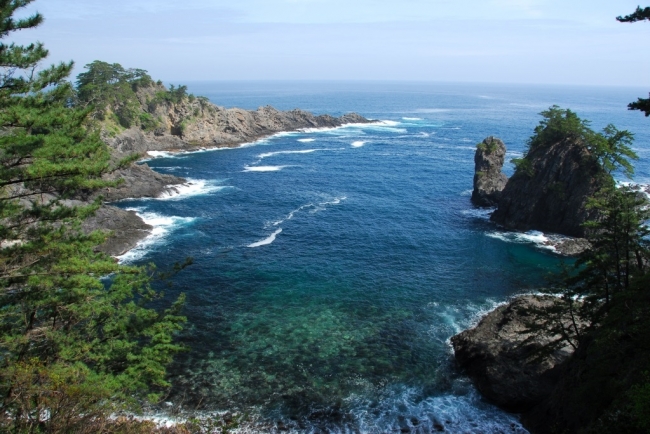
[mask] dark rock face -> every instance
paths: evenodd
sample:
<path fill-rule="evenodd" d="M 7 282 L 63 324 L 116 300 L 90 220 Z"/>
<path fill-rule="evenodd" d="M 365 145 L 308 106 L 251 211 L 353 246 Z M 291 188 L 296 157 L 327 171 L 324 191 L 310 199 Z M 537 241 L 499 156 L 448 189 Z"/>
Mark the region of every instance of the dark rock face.
<path fill-rule="evenodd" d="M 98 247 L 98 250 L 112 256 L 118 256 L 125 253 L 136 246 L 139 241 L 149 235 L 152 228 L 153 227 L 143 222 L 134 211 L 126 211 L 119 208 L 105 205 L 98 209 L 94 216 L 91 217 L 84 222 L 82 229 L 87 233 L 97 230 L 107 230 L 113 233 L 106 242 Z"/>
<path fill-rule="evenodd" d="M 554 247 L 559 254 L 566 256 L 577 256 L 592 247 L 588 240 L 581 238 L 572 238 L 570 239 L 564 239 L 557 242 L 553 242 L 549 243 Z"/>
<path fill-rule="evenodd" d="M 585 229 L 582 225 L 585 221 L 595 218 L 594 212 L 586 208 L 587 201 L 603 184 L 605 178 L 603 171 L 597 162 L 583 145 L 569 141 L 562 141 L 553 145 L 532 149 L 528 154 L 525 162 L 510 179 L 501 194 L 497 210 L 493 213 L 491 220 L 508 229 L 526 231 L 532 229 L 547 232 L 557 233 L 575 237 L 585 237 Z"/>
<path fill-rule="evenodd" d="M 123 183 L 118 186 L 101 190 L 95 195 L 101 195 L 105 201 L 110 202 L 116 201 L 128 198 L 134 198 L 149 197 L 153 198 L 161 196 L 172 185 L 183 184 L 187 180 L 171 175 L 161 174 L 152 170 L 147 164 L 134 164 L 127 168 L 118 170 L 104 176 L 104 180 L 111 180 L 122 179 Z"/>
<path fill-rule="evenodd" d="M 475 155 L 475 164 L 474 187 L 471 199 L 474 204 L 478 206 L 489 207 L 497 206 L 502 191 L 505 187 L 508 179 L 501 171 L 505 160 L 506 148 L 503 142 L 499 139 L 491 136 L 485 139 L 482 143 L 478 145 Z"/>
<path fill-rule="evenodd" d="M 569 345 L 539 359 L 538 350 L 547 345 L 550 339 L 538 336 L 528 342 L 523 342 L 532 335 L 525 333 L 527 321 L 531 319 L 525 309 L 546 307 L 558 301 L 555 297 L 543 296 L 524 296 L 516 299 L 507 305 L 500 306 L 482 319 L 478 326 L 452 337 L 451 341 L 455 351 L 455 357 L 460 366 L 466 370 L 480 392 L 488 399 L 506 410 L 519 413 L 529 410 L 550 394 L 559 379 L 559 365 L 573 353 L 573 348 Z"/>

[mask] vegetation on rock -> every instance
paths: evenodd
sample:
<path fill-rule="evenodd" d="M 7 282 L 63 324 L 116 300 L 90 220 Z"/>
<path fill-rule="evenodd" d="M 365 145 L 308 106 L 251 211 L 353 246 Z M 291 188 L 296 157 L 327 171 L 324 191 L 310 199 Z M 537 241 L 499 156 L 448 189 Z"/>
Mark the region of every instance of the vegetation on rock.
<path fill-rule="evenodd" d="M 0 271 L 0 430 L 7 432 L 80 432 L 112 413 L 145 399 L 155 400 L 167 385 L 165 367 L 182 348 L 172 340 L 185 320 L 180 314 L 183 297 L 160 310 L 162 294 L 152 290 L 153 268 L 119 266 L 111 257 L 95 252 L 95 247 L 106 239 L 106 233 L 96 232 L 86 235 L 81 232 L 81 222 L 98 208 L 99 202 L 85 204 L 72 199 L 80 192 L 107 186 L 100 176 L 111 168 L 109 151 L 97 132 L 89 128 L 87 120 L 93 108 L 73 108 L 69 103 L 74 97 L 73 87 L 66 81 L 73 63 L 55 65 L 34 74 L 35 68 L 48 54 L 42 44 L 19 45 L 0 43 Z M 43 21 L 38 13 L 24 19 L 13 19 L 14 13 L 33 0 L 0 0 L 0 41 L 13 32 L 33 28 Z M 98 99 L 110 97 L 100 89 Z M 127 103 L 121 115 L 126 119 Z"/>

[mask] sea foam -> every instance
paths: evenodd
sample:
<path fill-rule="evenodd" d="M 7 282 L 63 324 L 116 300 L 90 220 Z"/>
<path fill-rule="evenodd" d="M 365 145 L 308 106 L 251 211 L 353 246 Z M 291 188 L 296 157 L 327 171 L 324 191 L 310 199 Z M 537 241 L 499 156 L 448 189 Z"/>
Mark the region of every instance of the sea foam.
<path fill-rule="evenodd" d="M 368 142 L 364 141 L 356 141 L 351 144 L 351 145 L 353 148 L 357 148 L 362 147 Z"/>
<path fill-rule="evenodd" d="M 524 233 L 514 232 L 493 231 L 486 233 L 486 236 L 506 242 L 524 244 L 530 243 L 535 245 L 540 248 L 553 251 L 557 251 L 553 245 L 553 241 L 555 241 L 561 237 L 556 235 L 547 235 L 538 231 L 529 231 Z"/>
<path fill-rule="evenodd" d="M 147 212 L 140 208 L 126 208 L 130 211 L 135 211 L 138 216 L 147 224 L 153 227 L 149 235 L 138 243 L 134 248 L 117 258 L 122 263 L 130 263 L 138 260 L 144 257 L 151 249 L 157 245 L 163 244 L 170 233 L 182 226 L 190 224 L 196 220 L 196 218 L 171 216 L 166 216 L 151 212 Z"/>
<path fill-rule="evenodd" d="M 282 231 L 281 227 L 268 237 L 260 241 L 248 245 L 249 248 L 255 248 L 263 246 L 272 244 L 276 239 L 277 235 L 279 235 Z"/>
<path fill-rule="evenodd" d="M 267 226 L 278 226 L 283 223 L 294 218 L 296 214 L 300 213 L 301 211 L 310 210 L 309 213 L 314 214 L 324 210 L 331 205 L 338 205 L 343 201 L 347 199 L 347 197 L 343 196 L 332 199 L 329 201 L 313 203 L 309 203 L 301 206 L 298 208 L 293 210 L 285 217 L 266 225 Z"/>
<path fill-rule="evenodd" d="M 193 196 L 203 195 L 228 188 L 228 186 L 219 186 L 215 185 L 210 181 L 204 180 L 190 179 L 188 178 L 186 183 L 177 185 L 171 185 L 167 186 L 164 192 L 159 195 L 156 199 L 163 200 L 178 200 Z"/>
<path fill-rule="evenodd" d="M 290 166 L 245 166 L 244 171 L 245 172 L 274 172 L 279 171 Z"/>
<path fill-rule="evenodd" d="M 313 153 L 320 150 L 321 149 L 310 149 L 306 150 L 300 150 L 284 151 L 280 151 L 265 153 L 258 155 L 258 157 L 260 160 L 278 155 L 291 154 L 308 154 Z"/>

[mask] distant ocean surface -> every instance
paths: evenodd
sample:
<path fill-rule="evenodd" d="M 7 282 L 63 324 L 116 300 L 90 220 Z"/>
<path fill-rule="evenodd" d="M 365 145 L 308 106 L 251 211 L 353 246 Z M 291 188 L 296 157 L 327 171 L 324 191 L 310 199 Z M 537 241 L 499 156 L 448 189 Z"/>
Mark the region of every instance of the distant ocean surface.
<path fill-rule="evenodd" d="M 162 271 L 192 255 L 196 263 L 172 279 L 172 288 L 162 287 L 170 296 L 186 292 L 188 327 L 181 339 L 191 350 L 180 355 L 171 371 L 174 388 L 169 400 L 184 407 L 212 411 L 239 409 L 298 432 L 427 433 L 442 429 L 454 433 L 525 433 L 517 418 L 483 401 L 466 377 L 454 366 L 449 337 L 476 323 L 480 316 L 513 295 L 537 290 L 563 260 L 542 244 L 549 234 L 504 232 L 489 222 L 489 211 L 475 209 L 470 202 L 476 144 L 491 134 L 503 139 L 508 149 L 505 171 L 512 175 L 511 158 L 520 157 L 542 111 L 554 104 L 573 110 L 599 130 L 611 123 L 636 135 L 636 182 L 650 183 L 650 120 L 625 108 L 648 89 L 465 84 L 216 82 L 189 84 L 189 92 L 209 97 L 216 105 L 252 109 L 269 104 L 283 111 L 296 108 L 336 116 L 353 111 L 381 123 L 281 134 L 236 148 L 172 155 L 158 153 L 147 163 L 159 172 L 186 177 L 193 183 L 179 195 L 157 200 L 126 200 L 117 205 L 134 210 L 155 227 L 153 235 L 121 259 L 134 264 L 155 263 Z"/>

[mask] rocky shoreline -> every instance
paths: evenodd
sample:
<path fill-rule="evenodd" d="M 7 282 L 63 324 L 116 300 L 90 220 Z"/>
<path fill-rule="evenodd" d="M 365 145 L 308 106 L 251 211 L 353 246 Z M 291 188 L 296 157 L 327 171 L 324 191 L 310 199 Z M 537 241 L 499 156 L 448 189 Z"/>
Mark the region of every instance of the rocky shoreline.
<path fill-rule="evenodd" d="M 183 103 L 167 106 L 164 115 L 168 121 L 167 128 L 148 133 L 137 127 L 130 128 L 113 137 L 103 133 L 103 139 L 108 145 L 116 161 L 134 153 L 144 158 L 149 151 L 190 152 L 206 149 L 228 147 L 233 148 L 265 138 L 281 132 L 299 131 L 308 129 L 335 128 L 350 124 L 365 124 L 375 122 L 352 112 L 337 118 L 325 114 L 317 116 L 301 110 L 280 111 L 268 106 L 252 111 L 237 109 L 226 109 L 201 101 L 201 116 L 193 116 L 197 111 L 195 102 L 184 101 Z M 151 233 L 152 227 L 144 222 L 135 212 L 123 210 L 108 204 L 125 199 L 158 198 L 165 194 L 177 194 L 177 188 L 187 183 L 187 179 L 155 172 L 145 163 L 135 163 L 105 175 L 104 180 L 122 180 L 120 185 L 98 191 L 85 200 L 92 200 L 101 197 L 105 204 L 83 226 L 83 231 L 104 230 L 111 231 L 111 236 L 98 250 L 115 257 L 122 255 L 132 249 Z M 181 131 L 175 127 L 179 122 L 185 126 Z"/>
<path fill-rule="evenodd" d="M 574 348 L 567 342 L 550 351 L 545 351 L 550 343 L 560 338 L 533 331 L 534 326 L 541 326 L 544 321 L 539 312 L 551 309 L 562 300 L 556 297 L 537 295 L 525 295 L 514 299 L 508 303 L 498 307 L 483 317 L 477 326 L 452 337 L 451 342 L 454 349 L 456 361 L 472 380 L 478 389 L 489 401 L 510 412 L 521 413 L 528 411 L 550 394 L 559 379 L 559 366 L 573 354 Z"/>

